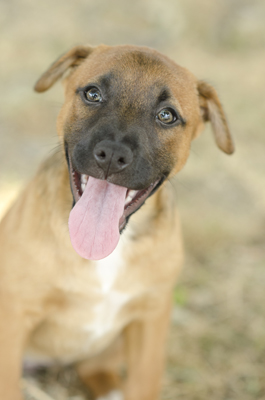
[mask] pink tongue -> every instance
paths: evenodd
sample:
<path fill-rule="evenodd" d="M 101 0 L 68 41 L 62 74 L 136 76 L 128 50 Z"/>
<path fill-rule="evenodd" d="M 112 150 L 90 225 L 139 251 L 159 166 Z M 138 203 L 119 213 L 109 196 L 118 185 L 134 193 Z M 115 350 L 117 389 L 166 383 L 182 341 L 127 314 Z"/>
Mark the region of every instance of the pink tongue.
<path fill-rule="evenodd" d="M 83 258 L 93 260 L 97 260 L 107 257 L 116 247 L 119 240 L 119 221 L 124 211 L 124 206 L 127 188 L 115 185 L 102 180 L 89 177 L 84 193 L 71 211 L 69 219 L 69 227 L 71 242 L 76 252 Z"/>

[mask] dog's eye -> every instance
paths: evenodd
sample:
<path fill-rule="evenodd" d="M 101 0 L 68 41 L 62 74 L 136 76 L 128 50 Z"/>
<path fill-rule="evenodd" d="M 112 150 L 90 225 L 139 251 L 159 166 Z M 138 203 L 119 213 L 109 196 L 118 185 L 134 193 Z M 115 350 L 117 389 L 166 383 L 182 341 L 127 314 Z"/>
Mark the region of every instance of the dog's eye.
<path fill-rule="evenodd" d="M 94 87 L 87 89 L 84 93 L 85 98 L 90 102 L 102 102 L 102 97 L 100 92 L 98 88 Z"/>
<path fill-rule="evenodd" d="M 175 111 L 172 109 L 164 108 L 166 109 L 162 109 L 156 116 L 159 121 L 160 121 L 164 124 L 171 124 L 175 122 L 178 118 L 178 117 Z"/>

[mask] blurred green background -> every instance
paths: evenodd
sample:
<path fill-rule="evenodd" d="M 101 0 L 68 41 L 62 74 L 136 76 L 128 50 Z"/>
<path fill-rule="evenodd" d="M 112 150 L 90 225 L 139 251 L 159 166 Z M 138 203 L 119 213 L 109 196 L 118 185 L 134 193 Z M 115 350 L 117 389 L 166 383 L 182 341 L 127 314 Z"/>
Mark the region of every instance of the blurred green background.
<path fill-rule="evenodd" d="M 183 171 L 172 181 L 181 213 L 186 251 L 185 267 L 175 291 L 175 305 L 168 348 L 168 367 L 165 376 L 163 399 L 202 400 L 265 399 L 265 391 L 265 156 L 265 0 L 136 0 L 132 1 L 82 0 L 0 0 L 0 90 L 0 213 L 2 214 L 28 179 L 33 175 L 39 163 L 57 144 L 55 121 L 64 97 L 60 83 L 44 94 L 35 94 L 32 88 L 41 73 L 62 53 L 77 44 L 88 43 L 94 45 L 102 43 L 112 45 L 128 43 L 153 47 L 166 54 L 181 65 L 190 69 L 198 78 L 207 80 L 217 89 L 226 112 L 236 145 L 236 153 L 228 157 L 216 148 L 209 126 L 193 144 L 190 158 Z"/>

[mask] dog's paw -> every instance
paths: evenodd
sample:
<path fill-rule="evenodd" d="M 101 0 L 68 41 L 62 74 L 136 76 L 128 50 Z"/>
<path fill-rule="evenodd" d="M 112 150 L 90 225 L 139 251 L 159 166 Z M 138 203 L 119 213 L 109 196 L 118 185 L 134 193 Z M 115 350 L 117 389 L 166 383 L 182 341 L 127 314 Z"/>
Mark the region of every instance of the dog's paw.
<path fill-rule="evenodd" d="M 124 397 L 121 391 L 117 390 L 113 390 L 107 394 L 103 396 L 98 397 L 96 400 L 124 400 Z"/>

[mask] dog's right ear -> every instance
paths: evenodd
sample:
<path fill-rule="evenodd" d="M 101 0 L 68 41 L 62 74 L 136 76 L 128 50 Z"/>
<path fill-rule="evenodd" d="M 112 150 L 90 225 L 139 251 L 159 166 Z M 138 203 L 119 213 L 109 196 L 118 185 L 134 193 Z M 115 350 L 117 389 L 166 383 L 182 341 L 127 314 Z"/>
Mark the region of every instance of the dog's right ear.
<path fill-rule="evenodd" d="M 72 49 L 63 55 L 53 63 L 50 67 L 39 79 L 34 86 L 34 90 L 38 92 L 43 92 L 47 90 L 66 72 L 68 68 L 73 67 L 78 65 L 86 58 L 91 54 L 95 47 L 87 46 L 77 46 Z"/>

